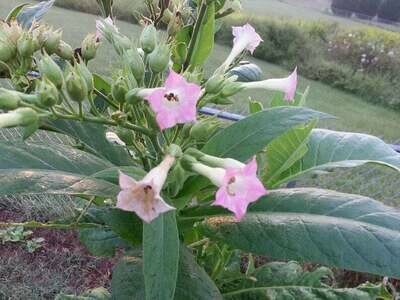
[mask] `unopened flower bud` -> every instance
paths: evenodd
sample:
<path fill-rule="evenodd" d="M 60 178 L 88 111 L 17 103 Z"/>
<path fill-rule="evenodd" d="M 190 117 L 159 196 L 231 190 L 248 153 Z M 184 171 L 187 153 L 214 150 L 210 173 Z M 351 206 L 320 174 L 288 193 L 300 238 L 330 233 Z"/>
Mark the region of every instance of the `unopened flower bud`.
<path fill-rule="evenodd" d="M 183 155 L 181 147 L 175 144 L 170 144 L 167 150 L 167 153 L 172 156 L 176 158 L 178 158 L 182 156 Z"/>
<path fill-rule="evenodd" d="M 8 113 L 0 114 L 0 128 L 12 127 L 21 126 L 28 126 L 36 123 L 40 120 L 36 111 L 30 108 L 24 108 L 26 107 L 22 108 L 19 108 Z"/>
<path fill-rule="evenodd" d="M 51 55 L 51 54 L 56 53 L 60 45 L 62 35 L 62 31 L 59 29 L 60 30 L 53 31 L 49 30 L 44 34 L 45 38 L 44 47 L 47 53 Z"/>
<path fill-rule="evenodd" d="M 135 77 L 136 81 L 141 82 L 143 78 L 145 71 L 144 63 L 137 49 L 129 49 L 123 54 L 124 65 L 129 67 L 130 70 L 133 76 Z"/>
<path fill-rule="evenodd" d="M 165 71 L 168 68 L 170 60 L 170 50 L 168 46 L 169 45 L 160 45 L 155 48 L 155 49 L 149 56 L 149 65 L 152 72 L 157 73 L 161 73 Z"/>
<path fill-rule="evenodd" d="M 215 75 L 208 79 L 208 80 L 205 85 L 205 89 L 207 93 L 214 94 L 216 94 L 220 92 L 224 83 L 224 76 L 222 75 Z"/>
<path fill-rule="evenodd" d="M 83 41 L 81 46 L 82 56 L 85 61 L 93 60 L 92 59 L 96 57 L 97 50 L 100 44 L 99 43 L 95 34 L 88 34 Z"/>
<path fill-rule="evenodd" d="M 72 100 L 77 102 L 81 102 L 85 100 L 88 94 L 88 88 L 87 86 L 84 78 L 74 70 L 73 70 L 67 75 L 66 80 L 66 85 L 67 91 Z"/>
<path fill-rule="evenodd" d="M 125 97 L 128 91 L 128 86 L 126 81 L 123 76 L 119 76 L 114 82 L 112 85 L 111 89 L 111 93 L 114 99 L 115 100 L 120 103 L 124 103 L 125 101 Z"/>
<path fill-rule="evenodd" d="M 30 58 L 33 54 L 35 51 L 35 44 L 31 35 L 26 32 L 24 32 L 20 37 L 17 42 L 17 50 L 19 55 L 24 58 Z"/>
<path fill-rule="evenodd" d="M 241 83 L 235 82 L 227 82 L 223 87 L 221 93 L 223 97 L 229 97 L 234 95 L 244 89 L 244 88 Z"/>
<path fill-rule="evenodd" d="M 119 34 L 114 34 L 112 37 L 112 43 L 114 47 L 116 52 L 120 55 L 123 55 L 124 52 L 132 48 L 132 44 L 131 40 L 127 37 L 123 35 Z"/>
<path fill-rule="evenodd" d="M 7 110 L 12 110 L 18 108 L 21 101 L 21 98 L 18 92 L 1 88 L 0 89 L 0 109 Z"/>
<path fill-rule="evenodd" d="M 12 21 L 9 23 L 4 22 L 0 21 L 0 30 L 3 30 L 6 37 L 7 37 L 15 46 L 23 31 L 21 26 L 19 25 L 17 21 Z"/>
<path fill-rule="evenodd" d="M 81 62 L 82 63 L 76 64 L 76 68 L 77 70 L 84 79 L 85 80 L 88 91 L 88 93 L 91 93 L 93 91 L 94 87 L 94 81 L 93 76 L 89 69 L 88 68 L 85 63 Z"/>
<path fill-rule="evenodd" d="M 38 97 L 39 104 L 44 107 L 51 107 L 59 103 L 59 94 L 57 88 L 53 83 L 53 82 L 48 79 L 44 77 L 37 87 L 37 90 L 36 90 Z"/>
<path fill-rule="evenodd" d="M 70 60 L 69 61 L 73 60 L 74 56 L 74 52 L 71 46 L 63 41 L 60 41 L 59 45 L 55 53 L 60 57 L 66 60 Z"/>
<path fill-rule="evenodd" d="M 140 102 L 143 101 L 143 98 L 139 96 L 138 91 L 139 93 L 140 89 L 132 89 L 128 91 L 125 96 L 126 103 L 131 105 L 135 105 Z"/>
<path fill-rule="evenodd" d="M 153 24 L 149 24 L 151 25 L 148 25 L 144 28 L 140 37 L 140 44 L 145 53 L 151 53 L 155 49 L 157 42 L 157 33 L 156 29 Z"/>
<path fill-rule="evenodd" d="M 13 58 L 15 56 L 16 52 L 16 47 L 8 38 L 4 37 L 5 38 L 0 38 L 0 61 L 6 62 Z"/>
<path fill-rule="evenodd" d="M 201 120 L 194 124 L 190 131 L 190 137 L 195 140 L 201 142 L 206 142 L 210 137 L 214 135 L 221 126 L 221 124 L 217 119 L 207 118 L 202 120 Z"/>
<path fill-rule="evenodd" d="M 37 64 L 39 71 L 41 75 L 47 77 L 59 90 L 62 86 L 64 81 L 63 74 L 60 68 L 54 60 L 48 55 L 44 55 L 39 61 Z"/>

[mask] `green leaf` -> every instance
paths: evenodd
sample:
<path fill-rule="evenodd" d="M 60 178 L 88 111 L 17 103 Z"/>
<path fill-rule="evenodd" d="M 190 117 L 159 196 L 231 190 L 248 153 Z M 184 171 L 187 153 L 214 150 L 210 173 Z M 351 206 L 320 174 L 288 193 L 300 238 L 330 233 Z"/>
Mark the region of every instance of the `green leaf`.
<path fill-rule="evenodd" d="M 347 288 L 343 289 L 325 288 L 315 288 L 299 286 L 283 286 L 279 287 L 262 287 L 245 289 L 230 293 L 224 294 L 224 299 L 235 300 L 252 300 L 250 299 L 259 300 L 268 300 L 291 299 L 313 300 L 318 299 L 341 300 L 357 299 L 360 300 L 369 300 L 382 299 L 378 296 L 382 294 L 381 290 L 382 290 L 381 286 L 377 286 L 373 289 L 369 288 L 365 290 L 361 288 Z"/>
<path fill-rule="evenodd" d="M 244 161 L 248 160 L 254 155 L 265 148 L 273 139 L 281 135 L 294 126 L 300 125 L 316 119 L 323 119 L 330 118 L 332 116 L 306 108 L 292 107 L 280 107 L 266 110 L 252 115 L 220 131 L 211 138 L 205 145 L 202 150 L 208 154 L 223 157 L 228 157 Z"/>
<path fill-rule="evenodd" d="M 198 265 L 189 249 L 181 245 L 180 249 L 179 270 L 175 296 L 175 300 L 210 300 L 208 299 L 217 300 L 222 300 L 222 296 L 212 279 L 208 275 L 203 268 Z"/>
<path fill-rule="evenodd" d="M 144 278 L 146 294 L 146 299 L 174 299 L 178 271 L 179 251 L 179 240 L 175 212 L 169 212 L 161 215 L 149 224 L 143 224 L 143 240 Z"/>
<path fill-rule="evenodd" d="M 16 19 L 16 18 L 21 11 L 25 6 L 30 5 L 30 3 L 23 3 L 13 8 L 6 18 L 5 21 L 5 22 L 9 22 L 8 23 Z"/>
<path fill-rule="evenodd" d="M 26 143 L 18 141 L 2 141 L 0 144 L 0 169 L 31 169 L 54 170 L 69 172 L 79 174 L 89 175 L 113 166 L 112 164 L 93 155 L 79 150 L 70 146 L 61 144 L 53 144 L 49 145 L 36 143 Z"/>
<path fill-rule="evenodd" d="M 261 102 L 257 101 L 255 101 L 251 100 L 249 103 L 249 110 L 250 114 L 253 114 L 264 110 L 263 104 Z"/>
<path fill-rule="evenodd" d="M 262 154 L 266 161 L 266 166 L 263 172 L 263 181 L 266 182 L 267 186 L 273 186 L 279 178 L 280 175 L 291 167 L 307 153 L 308 149 L 307 144 L 311 131 L 316 126 L 316 120 L 307 125 L 293 128 L 275 139 L 267 146 L 265 154 Z"/>
<path fill-rule="evenodd" d="M 237 222 L 231 217 L 221 217 L 224 213 L 220 210 L 208 208 L 188 210 L 182 213 L 182 218 L 209 215 L 217 215 L 206 220 L 200 227 L 206 235 L 213 237 L 241 250 L 261 255 L 266 255 L 275 260 L 287 260 L 308 261 L 341 268 L 400 278 L 400 262 L 397 258 L 400 254 L 400 212 L 369 198 L 357 195 L 344 194 L 326 190 L 310 189 L 285 189 L 274 191 L 251 206 L 247 215 L 241 222 Z"/>
<path fill-rule="evenodd" d="M 202 66 L 212 51 L 214 46 L 215 21 L 215 4 L 216 3 L 212 2 L 207 5 L 205 15 L 198 34 L 190 61 L 191 67 Z"/>
<path fill-rule="evenodd" d="M 137 180 L 139 180 L 143 178 L 146 174 L 146 173 L 143 169 L 135 167 L 129 166 L 124 166 L 120 167 L 113 167 L 106 169 L 103 170 L 91 175 L 92 178 L 94 178 L 108 181 L 109 182 L 116 184 L 118 184 L 119 172 L 120 171 L 133 178 Z"/>
<path fill-rule="evenodd" d="M 309 150 L 303 158 L 282 175 L 280 179 L 274 186 L 277 186 L 294 178 L 315 172 L 328 171 L 337 168 L 347 168 L 360 166 L 367 163 L 372 163 L 383 164 L 390 167 L 400 168 L 400 154 L 395 151 L 383 141 L 376 137 L 364 134 L 356 133 L 339 132 L 321 129 L 313 130 L 308 143 Z"/>
<path fill-rule="evenodd" d="M 224 299 L 371 299 L 375 299 L 386 291 L 381 285 L 371 285 L 350 289 L 334 289 L 323 282 L 330 282 L 334 279 L 334 275 L 332 271 L 325 267 L 320 267 L 311 272 L 305 271 L 299 263 L 291 261 L 287 263 L 283 262 L 273 262 L 256 269 L 237 285 L 224 293 Z"/>
<path fill-rule="evenodd" d="M 78 174 L 68 173 L 59 171 L 24 169 L 8 169 L 4 170 L 0 170 L 0 196 L 13 195 L 38 195 L 36 194 L 83 196 L 96 196 L 108 198 L 115 198 L 119 190 L 118 186 L 103 180 L 95 179 Z"/>
<path fill-rule="evenodd" d="M 112 299 L 121 300 L 145 299 L 145 294 L 143 272 L 143 263 L 140 258 L 132 257 L 123 257 L 114 268 L 112 274 L 111 288 L 112 290 Z"/>
<path fill-rule="evenodd" d="M 181 245 L 180 248 L 179 269 L 175 295 L 173 299 L 178 300 L 223 300 L 221 295 L 215 284 L 202 267 L 197 264 L 192 254 L 188 249 Z M 116 266 L 113 271 L 111 287 L 112 291 L 113 299 L 123 300 L 140 299 L 145 299 L 144 290 L 143 264 L 141 258 L 128 257 L 124 257 Z"/>
<path fill-rule="evenodd" d="M 118 246 L 122 248 L 126 246 L 126 243 L 114 233 L 111 229 L 104 228 L 87 228 L 85 229 L 80 229 L 79 234 L 79 239 L 85 246 L 92 255 L 99 256 L 106 256 L 111 257 L 115 255 L 115 251 Z"/>
<path fill-rule="evenodd" d="M 53 5 L 55 1 L 56 0 L 50 0 L 46 1 L 42 1 L 37 4 L 24 7 L 20 11 L 17 16 L 17 20 L 19 24 L 21 24 L 22 27 L 26 29 L 30 28 L 33 22 L 34 21 L 38 21 L 42 19 L 42 18 Z"/>
<path fill-rule="evenodd" d="M 120 209 L 113 208 L 113 209 L 108 210 L 108 215 L 105 216 L 105 221 L 118 236 L 132 245 L 139 245 L 142 241 L 143 223 L 134 213 L 120 210 Z"/>
<path fill-rule="evenodd" d="M 129 153 L 124 147 L 110 143 L 106 138 L 106 134 L 107 128 L 100 124 L 66 120 L 57 120 L 49 124 L 52 128 L 82 142 L 82 150 L 92 153 L 104 159 L 106 159 L 115 165 L 122 166 L 132 165 L 133 162 Z"/>

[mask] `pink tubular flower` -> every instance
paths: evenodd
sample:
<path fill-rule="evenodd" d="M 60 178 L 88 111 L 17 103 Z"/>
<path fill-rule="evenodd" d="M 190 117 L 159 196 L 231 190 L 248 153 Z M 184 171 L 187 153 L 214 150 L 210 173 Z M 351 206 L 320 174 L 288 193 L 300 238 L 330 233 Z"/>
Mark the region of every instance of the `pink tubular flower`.
<path fill-rule="evenodd" d="M 152 89 L 147 92 L 143 90 L 138 94 L 143 96 L 149 103 L 151 108 L 156 115 L 157 122 L 161 130 L 175 126 L 177 124 L 181 124 L 196 121 L 196 106 L 201 94 L 201 87 L 196 84 L 187 82 L 183 77 L 172 70 L 171 69 L 166 80 L 164 87 Z"/>
<path fill-rule="evenodd" d="M 257 164 L 255 156 L 247 165 L 237 162 L 230 167 L 224 168 L 212 168 L 200 163 L 193 163 L 193 170 L 207 177 L 219 188 L 216 194 L 216 199 L 213 204 L 214 205 L 221 206 L 233 212 L 237 220 L 240 221 L 246 213 L 248 205 L 256 201 L 261 197 L 267 194 L 267 191 L 257 176 Z M 238 163 L 242 165 L 239 167 Z"/>
<path fill-rule="evenodd" d="M 260 36 L 250 24 L 245 24 L 244 26 L 238 27 L 232 27 L 233 37 L 234 35 L 233 46 L 231 52 L 223 64 L 224 68 L 228 68 L 230 64 L 234 61 L 237 56 L 241 54 L 244 50 L 248 50 L 252 55 L 254 51 L 263 40 Z"/>
<path fill-rule="evenodd" d="M 285 93 L 285 101 L 291 102 L 294 100 L 297 87 L 298 78 L 297 73 L 297 66 L 294 71 L 289 76 L 285 78 L 263 80 L 265 81 L 249 82 L 243 83 L 242 86 L 247 89 L 252 89 L 256 88 L 260 89 L 275 90 L 280 91 Z"/>
<path fill-rule="evenodd" d="M 167 204 L 160 195 L 160 193 L 167 177 L 167 175 L 175 160 L 174 156 L 167 155 L 161 163 L 150 171 L 142 180 L 138 181 L 120 172 L 119 183 L 121 190 L 118 195 L 117 208 L 127 211 L 135 212 L 144 222 L 149 223 L 161 214 L 171 210 L 174 210 L 175 208 Z"/>

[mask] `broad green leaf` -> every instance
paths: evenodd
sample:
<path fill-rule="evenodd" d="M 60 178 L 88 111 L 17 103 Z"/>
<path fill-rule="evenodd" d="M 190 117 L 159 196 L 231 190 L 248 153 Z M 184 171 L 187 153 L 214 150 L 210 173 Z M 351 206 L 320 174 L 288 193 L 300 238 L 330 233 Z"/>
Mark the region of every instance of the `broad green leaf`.
<path fill-rule="evenodd" d="M 137 180 L 139 180 L 143 178 L 146 174 L 146 172 L 142 169 L 135 167 L 127 166 L 123 166 L 121 167 L 113 167 L 106 169 L 103 170 L 91 175 L 92 178 L 94 178 L 108 181 L 115 184 L 118 184 L 119 172 L 120 171 L 133 178 Z"/>
<path fill-rule="evenodd" d="M 213 281 L 204 270 L 203 268 L 198 265 L 190 251 L 186 247 L 182 246 L 180 248 L 179 270 L 175 296 L 175 300 L 222 300 L 222 296 L 217 287 Z"/>
<path fill-rule="evenodd" d="M 312 120 L 330 118 L 332 116 L 306 108 L 294 107 L 279 107 L 277 108 L 269 109 L 249 116 L 241 121 L 237 122 L 215 134 L 205 145 L 202 150 L 208 154 L 223 157 L 228 157 L 244 161 L 248 160 L 254 155 L 265 148 L 273 139 L 281 135 L 291 128 L 308 122 Z"/>
<path fill-rule="evenodd" d="M 285 189 L 274 191 L 251 206 L 247 215 L 241 222 L 237 222 L 231 217 L 221 217 L 222 210 L 207 208 L 201 213 L 201 209 L 188 210 L 182 213 L 182 218 L 213 214 L 217 215 L 206 220 L 201 226 L 206 235 L 213 237 L 241 250 L 261 255 L 266 255 L 272 259 L 283 260 L 309 261 L 356 271 L 372 273 L 400 278 L 400 262 L 397 258 L 400 254 L 400 212 L 371 199 L 363 196 L 339 193 L 327 190 L 309 189 Z"/>
<path fill-rule="evenodd" d="M 110 226 L 110 227 L 119 237 L 128 242 L 132 245 L 136 245 L 142 242 L 143 223 L 134 213 L 120 210 L 120 209 L 113 208 L 108 210 L 108 214 L 104 218 L 106 225 Z"/>
<path fill-rule="evenodd" d="M 124 147 L 110 143 L 105 136 L 107 130 L 106 127 L 100 124 L 96 124 L 84 122 L 65 120 L 57 120 L 49 124 L 53 129 L 58 131 L 78 140 L 82 143 L 82 150 L 93 153 L 102 158 L 106 159 L 115 165 L 122 166 L 132 165 L 133 162 L 129 153 Z"/>
<path fill-rule="evenodd" d="M 143 264 L 142 259 L 134 257 L 123 257 L 114 268 L 112 274 L 111 288 L 112 290 L 112 299 L 120 300 L 145 299 L 145 293 L 143 273 Z"/>
<path fill-rule="evenodd" d="M 275 139 L 267 146 L 265 154 L 262 154 L 266 162 L 266 166 L 262 173 L 263 181 L 269 186 L 273 186 L 276 181 L 278 180 L 280 175 L 291 167 L 307 153 L 308 149 L 307 144 L 311 130 L 316 126 L 316 120 L 307 125 L 293 128 Z"/>
<path fill-rule="evenodd" d="M 26 29 L 30 28 L 33 22 L 41 20 L 44 15 L 53 5 L 55 1 L 56 0 L 49 0 L 47 1 L 42 1 L 37 4 L 25 7 L 18 13 L 17 18 L 18 23 L 21 24 L 22 27 Z"/>
<path fill-rule="evenodd" d="M 224 292 L 224 299 L 371 299 L 375 299 L 379 296 L 384 295 L 385 289 L 380 285 L 366 285 L 351 289 L 334 289 L 323 282 L 331 282 L 334 275 L 332 271 L 325 267 L 320 267 L 315 270 L 310 272 L 304 271 L 302 266 L 298 263 L 292 261 L 287 263 L 283 262 L 275 262 L 269 263 L 258 268 L 241 281 L 234 289 Z"/>
<path fill-rule="evenodd" d="M 30 3 L 25 3 L 21 4 L 12 9 L 12 10 L 8 15 L 5 20 L 6 22 L 10 22 L 16 19 L 16 18 L 21 11 L 25 6 L 30 5 Z"/>
<path fill-rule="evenodd" d="M 126 243 L 117 235 L 110 229 L 104 228 L 87 228 L 79 230 L 79 240 L 83 243 L 90 253 L 96 256 L 106 256 L 111 257 L 115 255 L 115 251 L 118 246 L 122 248 L 126 246 Z"/>
<path fill-rule="evenodd" d="M 202 24 L 198 33 L 197 39 L 195 42 L 193 53 L 191 57 L 190 62 L 191 67 L 202 66 L 212 51 L 214 46 L 215 21 L 215 3 L 211 1 L 207 6 Z"/>
<path fill-rule="evenodd" d="M 179 269 L 175 295 L 173 299 L 178 300 L 222 300 L 222 297 L 216 285 L 203 269 L 196 263 L 195 259 L 188 249 L 181 245 L 180 250 L 179 265 Z M 116 266 L 113 271 L 112 281 L 111 286 L 113 299 L 123 300 L 140 299 L 145 299 L 144 294 L 143 264 L 141 258 L 129 257 L 124 257 Z"/>
<path fill-rule="evenodd" d="M 0 144 L 0 169 L 31 169 L 54 170 L 74 173 L 88 175 L 98 172 L 101 170 L 112 167 L 112 164 L 91 154 L 79 150 L 70 146 L 61 144 L 53 144 L 49 145 L 36 143 L 26 143 L 18 141 L 2 141 Z"/>
<path fill-rule="evenodd" d="M 318 299 L 341 300 L 349 300 L 353 299 L 362 300 L 367 300 L 384 299 L 379 296 L 383 293 L 381 285 L 373 288 L 369 288 L 365 289 L 361 288 L 346 288 L 342 289 L 326 288 L 318 288 L 290 286 L 286 287 L 282 287 L 262 287 L 245 289 L 230 293 L 224 294 L 224 299 L 235 300 L 270 300 L 291 299 L 314 300 Z"/>
<path fill-rule="evenodd" d="M 175 212 L 169 212 L 161 215 L 150 223 L 143 225 L 143 256 L 144 278 L 146 295 L 146 299 L 174 299 L 178 271 L 179 251 L 179 239 L 177 226 Z"/>
<path fill-rule="evenodd" d="M 388 145 L 377 137 L 364 134 L 356 133 L 339 132 L 335 131 L 320 129 L 316 129 L 312 131 L 307 147 L 308 145 L 309 150 L 305 156 L 280 177 L 275 186 L 299 176 L 305 175 L 314 172 L 328 171 L 337 168 L 343 168 L 356 167 L 368 163 L 375 163 L 387 165 L 393 167 L 400 168 L 400 154 L 395 151 Z"/>
<path fill-rule="evenodd" d="M 108 198 L 115 198 L 119 190 L 118 186 L 103 180 L 86 177 L 83 175 L 51 170 L 17 169 L 7 169 L 5 170 L 0 170 L 0 196 L 13 195 L 38 195 L 36 194 L 83 196 L 96 196 Z"/>

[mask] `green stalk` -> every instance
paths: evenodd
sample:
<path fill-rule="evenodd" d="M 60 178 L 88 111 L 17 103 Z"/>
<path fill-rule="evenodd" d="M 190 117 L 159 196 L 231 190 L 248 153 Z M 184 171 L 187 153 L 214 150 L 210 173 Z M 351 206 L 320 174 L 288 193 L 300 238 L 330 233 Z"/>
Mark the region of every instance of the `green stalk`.
<path fill-rule="evenodd" d="M 203 0 L 201 4 L 197 20 L 196 21 L 191 39 L 189 43 L 188 49 L 188 53 L 185 64 L 184 65 L 184 70 L 185 70 L 189 67 L 197 41 L 198 36 L 205 16 L 206 15 L 207 7 L 206 0 Z"/>

